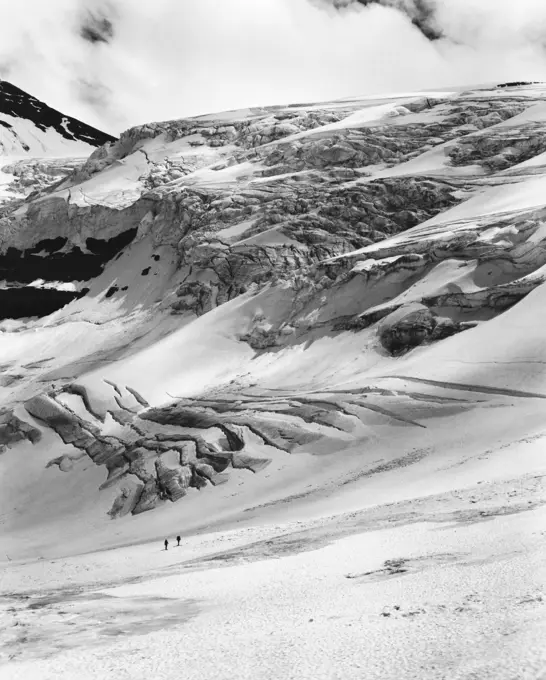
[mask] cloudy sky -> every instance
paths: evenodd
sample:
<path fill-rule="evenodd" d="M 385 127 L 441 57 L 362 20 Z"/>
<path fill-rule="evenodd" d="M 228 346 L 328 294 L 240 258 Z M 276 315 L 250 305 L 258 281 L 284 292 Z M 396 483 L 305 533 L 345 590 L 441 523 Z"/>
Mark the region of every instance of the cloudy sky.
<path fill-rule="evenodd" d="M 116 134 L 133 124 L 253 105 L 315 100 L 350 95 L 444 87 L 513 79 L 546 79 L 546 0 L 0 0 L 0 76 L 62 111 Z"/>

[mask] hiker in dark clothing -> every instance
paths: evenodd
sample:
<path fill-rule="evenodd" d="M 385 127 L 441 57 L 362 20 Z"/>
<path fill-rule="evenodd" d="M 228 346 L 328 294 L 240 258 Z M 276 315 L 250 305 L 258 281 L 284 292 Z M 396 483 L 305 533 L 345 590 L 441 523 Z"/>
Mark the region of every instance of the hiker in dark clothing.
<path fill-rule="evenodd" d="M 168 550 L 168 543 L 169 543 L 167 539 L 166 538 L 164 542 L 165 548 L 165 550 Z"/>
<path fill-rule="evenodd" d="M 178 547 L 180 544 L 181 537 L 179 536 L 177 536 L 176 538 L 177 542 Z"/>

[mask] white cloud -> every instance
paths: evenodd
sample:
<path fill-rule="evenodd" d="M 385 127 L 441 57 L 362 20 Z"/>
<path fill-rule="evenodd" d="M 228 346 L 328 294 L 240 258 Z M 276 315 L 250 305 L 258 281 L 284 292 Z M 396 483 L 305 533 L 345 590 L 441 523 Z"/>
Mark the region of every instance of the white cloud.
<path fill-rule="evenodd" d="M 0 75 L 68 114 L 117 133 L 132 124 L 244 106 L 329 98 L 352 94 L 469 84 L 501 79 L 546 78 L 546 60 L 543 46 L 546 24 L 546 4 L 541 0 L 435 0 L 438 22 L 450 39 L 430 44 L 401 12 L 376 5 L 338 13 L 326 12 L 309 0 L 17 0 L 0 0 Z M 84 9 L 112 11 L 117 15 L 113 43 L 91 45 L 80 38 L 79 27 Z"/>

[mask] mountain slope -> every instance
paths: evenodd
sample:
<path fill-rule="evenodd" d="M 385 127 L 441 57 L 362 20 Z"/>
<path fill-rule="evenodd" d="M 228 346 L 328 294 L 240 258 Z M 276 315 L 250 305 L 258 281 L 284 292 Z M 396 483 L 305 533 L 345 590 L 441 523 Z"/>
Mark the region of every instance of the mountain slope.
<path fill-rule="evenodd" d="M 540 314 L 546 259 L 543 230 L 543 164 L 546 90 L 537 85 L 488 90 L 417 94 L 378 100 L 362 99 L 244 111 L 148 125 L 127 131 L 116 143 L 97 149 L 75 175 L 30 201 L 5 211 L 0 221 L 1 267 L 19 297 L 5 297 L 20 317 L 53 315 L 4 323 L 2 394 L 9 447 L 0 461 L 17 477 L 19 447 L 42 452 L 6 501 L 8 508 L 22 507 L 11 533 L 18 536 L 42 523 L 43 495 L 30 502 L 37 485 L 50 487 L 55 515 L 85 489 L 87 500 L 67 521 L 77 531 L 90 518 L 105 542 L 111 544 L 110 517 L 131 517 L 160 506 L 176 515 L 179 503 L 198 526 L 203 501 L 222 517 L 287 494 L 300 496 L 302 487 L 331 488 L 372 472 L 379 456 L 387 469 L 435 457 L 439 447 L 456 446 L 461 431 L 443 430 L 443 422 L 481 423 L 476 440 L 499 434 L 499 409 L 519 414 L 521 425 L 505 432 L 508 438 L 541 430 L 544 384 Z M 127 536 L 154 530 L 154 521 L 123 523 Z M 244 485 L 238 500 L 231 502 L 233 476 Z"/>
<path fill-rule="evenodd" d="M 3 565 L 0 654 L 8 678 L 178 677 L 182 666 L 188 677 L 333 677 L 423 680 L 539 677 L 544 663 L 544 530 L 546 491 L 543 449 L 546 388 L 546 226 L 546 86 L 519 85 L 252 109 L 138 126 L 98 149 L 70 175 L 2 208 L 0 215 L 0 311 L 0 525 Z"/>

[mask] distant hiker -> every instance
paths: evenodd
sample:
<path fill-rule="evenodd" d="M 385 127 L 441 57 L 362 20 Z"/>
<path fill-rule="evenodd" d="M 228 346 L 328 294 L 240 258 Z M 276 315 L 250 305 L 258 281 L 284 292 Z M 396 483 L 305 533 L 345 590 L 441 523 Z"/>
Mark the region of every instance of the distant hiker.
<path fill-rule="evenodd" d="M 168 545 L 169 543 L 167 539 L 166 538 L 164 542 L 165 548 L 165 550 L 168 550 Z"/>
<path fill-rule="evenodd" d="M 177 536 L 176 538 L 177 542 L 178 547 L 180 544 L 181 537 L 179 536 Z"/>

